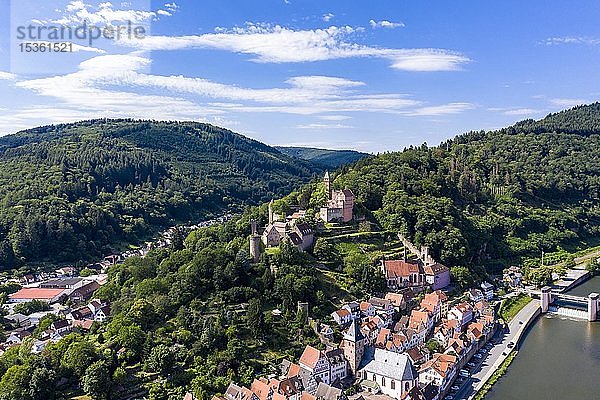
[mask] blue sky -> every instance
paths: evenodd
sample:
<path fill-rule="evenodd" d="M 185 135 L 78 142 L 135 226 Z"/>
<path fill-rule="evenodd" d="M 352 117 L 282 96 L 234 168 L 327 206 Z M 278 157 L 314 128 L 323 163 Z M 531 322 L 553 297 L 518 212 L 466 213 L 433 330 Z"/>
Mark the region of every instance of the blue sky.
<path fill-rule="evenodd" d="M 310 146 L 380 152 L 428 142 L 433 145 L 464 131 L 503 127 L 524 118 L 539 118 L 551 112 L 600 99 L 600 3 L 596 1 L 497 2 L 313 1 L 279 0 L 253 1 L 189 1 L 162 2 L 135 0 L 123 7 L 120 2 L 74 1 L 1 0 L 0 11 L 0 135 L 39 125 L 100 117 L 121 117 L 196 120 L 223 126 L 269 144 Z M 19 51 L 16 28 L 20 25 L 53 26 L 60 24 L 78 27 L 85 21 L 96 26 L 119 25 L 129 21 L 146 29 L 146 36 L 138 39 L 74 41 L 74 52 L 66 54 L 26 54 Z"/>

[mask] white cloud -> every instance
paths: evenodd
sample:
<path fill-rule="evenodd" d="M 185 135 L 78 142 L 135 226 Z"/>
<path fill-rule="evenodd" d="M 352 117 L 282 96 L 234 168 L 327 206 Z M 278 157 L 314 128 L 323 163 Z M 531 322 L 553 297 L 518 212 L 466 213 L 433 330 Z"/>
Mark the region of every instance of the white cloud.
<path fill-rule="evenodd" d="M 352 117 L 344 115 L 323 115 L 318 117 L 320 118 L 318 119 L 329 121 L 342 121 L 347 120 L 352 118 Z"/>
<path fill-rule="evenodd" d="M 357 112 L 382 113 L 405 115 L 437 115 L 458 113 L 473 107 L 468 103 L 455 103 L 439 106 L 427 106 L 421 101 L 409 98 L 405 94 L 393 93 L 365 94 L 360 91 L 366 83 L 338 77 L 318 76 L 298 76 L 287 79 L 282 87 L 253 89 L 220 83 L 200 78 L 155 75 L 143 73 L 150 65 L 150 59 L 133 53 L 126 55 L 101 55 L 82 62 L 76 72 L 50 77 L 17 81 L 15 85 L 19 88 L 30 90 L 38 95 L 55 99 L 53 108 L 34 113 L 30 110 L 22 110 L 0 118 L 0 125 L 4 120 L 7 126 L 15 127 L 28 121 L 55 123 L 52 114 L 65 121 L 99 117 L 120 117 L 189 120 L 212 120 L 216 123 L 232 126 L 237 123 L 230 118 L 233 112 L 252 113 L 283 113 L 301 115 L 313 115 L 326 122 L 299 124 L 298 129 L 347 129 L 352 127 L 341 122 L 352 117 L 343 114 Z"/>
<path fill-rule="evenodd" d="M 322 20 L 326 22 L 328 22 L 335 17 L 335 15 L 331 13 L 327 13 L 322 16 Z"/>
<path fill-rule="evenodd" d="M 159 16 L 171 16 L 179 7 L 174 3 L 168 3 L 164 5 L 165 9 L 159 9 L 154 11 L 148 10 L 140 10 L 119 8 L 115 8 L 111 2 L 102 2 L 96 7 L 86 3 L 81 0 L 74 0 L 67 5 L 64 11 L 58 10 L 62 16 L 57 19 L 51 19 L 48 21 L 55 24 L 68 25 L 77 25 L 82 24 L 85 20 L 88 24 L 95 25 L 120 24 L 130 22 L 133 24 L 138 24 L 147 23 L 155 19 Z M 127 3 L 122 3 L 122 6 L 127 6 Z M 48 22 L 37 20 L 46 24 Z"/>
<path fill-rule="evenodd" d="M 390 60 L 392 68 L 409 71 L 450 71 L 460 69 L 462 65 L 470 61 L 468 57 L 454 51 L 430 48 L 400 49 L 373 47 L 350 42 L 349 37 L 359 29 L 347 26 L 338 27 L 334 26 L 325 29 L 303 30 L 293 30 L 279 26 L 249 24 L 245 27 L 228 30 L 221 28 L 214 33 L 200 35 L 178 36 L 148 36 L 142 39 L 127 39 L 119 43 L 144 50 L 177 50 L 191 48 L 204 48 L 224 50 L 254 56 L 251 60 L 255 62 L 271 63 L 310 62 L 349 58 L 378 58 Z"/>
<path fill-rule="evenodd" d="M 529 108 L 520 108 L 516 109 L 512 109 L 504 111 L 504 114 L 508 115 L 519 116 L 525 116 L 539 114 L 545 112 L 544 110 L 535 109 Z"/>
<path fill-rule="evenodd" d="M 0 71 L 0 80 L 12 80 L 16 78 L 16 75 L 8 72 Z"/>
<path fill-rule="evenodd" d="M 312 129 L 319 130 L 340 129 L 346 129 L 355 128 L 352 126 L 341 124 L 328 124 L 314 123 L 310 123 L 308 124 L 304 124 L 296 125 L 295 128 L 300 129 Z"/>
<path fill-rule="evenodd" d="M 589 101 L 584 99 L 572 98 L 554 98 L 550 100 L 550 103 L 554 106 L 565 108 L 568 108 L 584 104 L 589 103 Z"/>
<path fill-rule="evenodd" d="M 386 20 L 376 21 L 372 19 L 369 22 L 369 23 L 373 29 L 380 28 L 387 28 L 392 29 L 405 26 L 405 24 L 401 22 L 391 22 Z"/>
<path fill-rule="evenodd" d="M 109 117 L 122 117 L 175 119 L 188 120 L 192 119 L 196 120 L 223 113 L 222 111 L 211 107 L 205 107 L 177 96 L 142 94 L 125 90 L 107 89 L 122 77 L 146 66 L 149 61 L 145 58 L 128 55 L 106 55 L 92 58 L 80 64 L 80 69 L 74 73 L 58 76 L 20 81 L 16 83 L 17 87 L 30 90 L 42 96 L 51 97 L 58 100 L 55 107 L 46 113 L 42 111 L 31 115 L 30 119 L 40 121 L 51 119 L 54 114 L 63 118 L 64 114 L 73 116 L 64 120 L 73 120 L 98 116 Z M 28 116 L 23 110 L 16 114 L 26 121 Z"/>
<path fill-rule="evenodd" d="M 544 43 L 549 46 L 556 45 L 576 44 L 591 45 L 600 45 L 600 39 L 591 37 L 575 36 L 567 36 L 563 37 L 555 37 L 547 38 Z"/>
<path fill-rule="evenodd" d="M 435 106 L 430 106 L 419 108 L 413 111 L 408 112 L 408 115 L 415 116 L 434 116 L 460 113 L 476 108 L 472 103 L 459 102 Z"/>

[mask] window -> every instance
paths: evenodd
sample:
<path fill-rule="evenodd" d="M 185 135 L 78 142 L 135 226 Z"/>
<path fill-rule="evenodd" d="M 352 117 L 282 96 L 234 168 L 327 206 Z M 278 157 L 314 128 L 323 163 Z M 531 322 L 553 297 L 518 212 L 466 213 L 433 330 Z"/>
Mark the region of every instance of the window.
<path fill-rule="evenodd" d="M 391 380 L 390 386 L 392 390 L 395 390 L 395 381 L 393 380 Z"/>
<path fill-rule="evenodd" d="M 385 387 L 385 379 L 386 378 L 382 377 L 382 387 Z"/>
<path fill-rule="evenodd" d="M 407 382 L 405 384 L 405 391 L 409 391 L 410 389 L 410 384 L 411 383 Z"/>

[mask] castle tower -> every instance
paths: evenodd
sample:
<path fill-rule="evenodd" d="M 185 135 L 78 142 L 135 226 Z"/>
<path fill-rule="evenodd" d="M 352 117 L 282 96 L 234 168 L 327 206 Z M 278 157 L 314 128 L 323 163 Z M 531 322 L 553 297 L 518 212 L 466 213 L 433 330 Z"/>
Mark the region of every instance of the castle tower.
<path fill-rule="evenodd" d="M 344 335 L 341 345 L 345 357 L 348 362 L 352 374 L 356 376 L 356 373 L 359 367 L 364 354 L 366 340 L 364 336 L 360 331 L 359 325 L 353 320 L 348 330 Z"/>
<path fill-rule="evenodd" d="M 249 241 L 249 249 L 250 255 L 254 263 L 258 263 L 260 259 L 261 253 L 261 238 L 258 234 L 256 221 L 253 218 L 251 221 L 251 230 L 252 232 Z"/>
<path fill-rule="evenodd" d="M 329 173 L 330 172 L 326 171 L 323 180 L 326 192 L 327 192 L 328 200 L 331 200 L 332 197 L 330 179 Z"/>
<path fill-rule="evenodd" d="M 269 202 L 268 209 L 269 224 L 272 224 L 274 221 L 273 206 L 274 202 L 273 199 Z"/>

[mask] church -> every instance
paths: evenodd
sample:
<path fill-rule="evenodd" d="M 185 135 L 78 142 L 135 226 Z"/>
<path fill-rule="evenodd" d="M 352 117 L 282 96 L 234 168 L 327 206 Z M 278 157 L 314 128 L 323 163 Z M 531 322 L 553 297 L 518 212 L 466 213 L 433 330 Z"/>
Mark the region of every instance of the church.
<path fill-rule="evenodd" d="M 326 222 L 348 222 L 353 219 L 354 195 L 350 189 L 336 190 L 331 191 L 331 185 L 329 173 L 327 170 L 324 177 L 324 183 L 328 199 L 327 203 L 319 209 L 319 215 L 322 220 Z"/>

